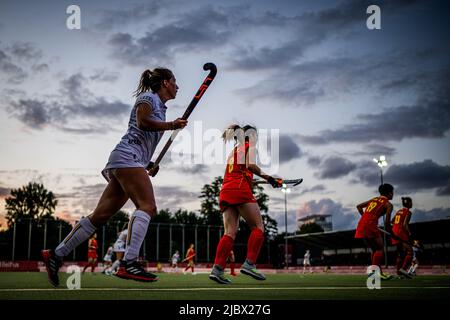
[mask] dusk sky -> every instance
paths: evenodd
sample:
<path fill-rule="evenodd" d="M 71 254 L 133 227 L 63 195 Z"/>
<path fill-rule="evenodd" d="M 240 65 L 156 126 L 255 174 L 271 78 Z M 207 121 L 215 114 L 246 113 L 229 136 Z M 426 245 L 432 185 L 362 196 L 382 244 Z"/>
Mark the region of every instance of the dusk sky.
<path fill-rule="evenodd" d="M 172 152 L 168 154 L 153 182 L 158 208 L 200 210 L 200 188 L 224 172 L 225 164 L 192 160 L 219 139 L 220 132 L 231 123 L 248 124 L 279 134 L 279 155 L 271 155 L 280 162 L 263 167 L 272 174 L 289 179 L 302 177 L 305 181 L 288 195 L 288 231 L 295 231 L 297 218 L 312 214 L 332 214 L 334 230 L 354 229 L 358 220 L 357 204 L 376 195 L 381 173 L 372 158 L 385 155 L 388 162 L 383 178 L 395 186 L 394 211 L 401 207 L 400 196 L 411 196 L 414 202 L 412 222 L 450 217 L 450 7 L 447 1 L 228 1 L 48 1 L 4 1 L 0 2 L 0 202 L 0 224 L 5 225 L 4 201 L 11 189 L 20 187 L 31 181 L 41 182 L 58 196 L 56 216 L 75 221 L 93 210 L 106 183 L 101 174 L 111 151 L 125 133 L 140 74 L 146 69 L 163 66 L 173 70 L 180 88 L 177 98 L 168 102 L 167 119 L 172 120 L 181 116 L 207 73 L 201 69 L 205 62 L 214 62 L 218 68 L 217 76 L 189 119 L 189 125 L 173 144 L 173 152 L 191 146 L 183 164 L 175 161 Z M 280 231 L 284 230 L 284 199 L 281 191 L 265 186 L 270 199 L 269 215 L 278 221 Z M 366 25 L 368 5 L 377 4 L 381 10 L 381 29 L 369 30 Z M 73 3 L 81 8 L 81 29 L 68 29 L 66 8 Z M 166 132 L 154 155 L 155 159 L 168 137 Z M 128 202 L 124 210 L 131 212 L 134 206 Z"/>

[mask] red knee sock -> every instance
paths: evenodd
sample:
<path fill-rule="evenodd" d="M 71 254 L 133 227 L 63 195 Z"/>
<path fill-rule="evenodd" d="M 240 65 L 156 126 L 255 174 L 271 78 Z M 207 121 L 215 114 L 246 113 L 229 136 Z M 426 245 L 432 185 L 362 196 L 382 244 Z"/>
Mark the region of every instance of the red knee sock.
<path fill-rule="evenodd" d="M 379 250 L 375 251 L 372 257 L 372 265 L 376 265 L 380 267 L 380 270 L 383 263 L 383 260 L 384 256 L 383 252 L 384 251 Z"/>
<path fill-rule="evenodd" d="M 233 247 L 234 241 L 230 236 L 226 235 L 224 235 L 220 240 L 217 247 L 215 259 L 214 264 L 221 266 L 224 270 L 226 267 L 226 260 L 230 254 L 231 251 Z"/>
<path fill-rule="evenodd" d="M 248 240 L 247 251 L 247 260 L 248 260 L 252 263 L 256 263 L 260 250 L 263 244 L 264 238 L 264 233 L 260 229 L 256 228 L 254 229 L 253 229 L 250 235 Z"/>
<path fill-rule="evenodd" d="M 234 274 L 235 272 L 235 264 L 236 263 L 232 262 L 230 264 L 230 270 L 231 274 Z"/>

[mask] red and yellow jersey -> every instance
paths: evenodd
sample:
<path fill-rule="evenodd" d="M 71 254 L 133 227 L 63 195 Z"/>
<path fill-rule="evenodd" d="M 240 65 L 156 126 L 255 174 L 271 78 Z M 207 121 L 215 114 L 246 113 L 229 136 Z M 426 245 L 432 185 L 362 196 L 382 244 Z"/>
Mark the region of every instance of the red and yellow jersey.
<path fill-rule="evenodd" d="M 193 248 L 189 248 L 186 254 L 186 258 L 189 258 L 188 261 L 193 261 L 195 253 L 195 250 Z"/>
<path fill-rule="evenodd" d="M 89 245 L 88 250 L 91 251 L 97 251 L 98 246 L 97 241 L 96 239 L 90 239 L 89 242 L 88 247 Z"/>
<path fill-rule="evenodd" d="M 392 221 L 393 221 L 393 232 L 396 234 L 403 232 L 406 232 L 407 230 L 405 226 L 405 222 L 410 215 L 411 214 L 408 208 L 402 208 L 397 211 Z"/>
<path fill-rule="evenodd" d="M 379 218 L 385 213 L 385 205 L 390 202 L 388 198 L 384 196 L 379 196 L 381 197 L 372 198 L 374 199 L 370 200 L 362 216 L 360 221 L 369 224 L 377 225 L 378 223 Z"/>
<path fill-rule="evenodd" d="M 251 188 L 253 177 L 253 173 L 248 170 L 246 166 L 246 157 L 249 149 L 249 145 L 248 141 L 245 145 L 241 145 L 234 148 L 227 160 L 227 164 L 224 176 L 224 178 L 221 190 L 233 190 L 244 189 L 251 190 Z"/>

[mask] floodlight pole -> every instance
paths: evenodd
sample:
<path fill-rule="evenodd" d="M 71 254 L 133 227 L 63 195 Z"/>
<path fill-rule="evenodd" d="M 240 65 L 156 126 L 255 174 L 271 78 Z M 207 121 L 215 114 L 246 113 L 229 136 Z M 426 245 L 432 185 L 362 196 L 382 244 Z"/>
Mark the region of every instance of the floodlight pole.
<path fill-rule="evenodd" d="M 377 164 L 380 168 L 380 172 L 381 184 L 382 186 L 384 184 L 383 177 L 383 167 L 387 165 L 387 163 L 384 156 L 380 156 L 379 160 L 375 158 L 373 159 Z M 388 266 L 387 249 L 387 242 L 386 235 L 387 234 L 383 233 L 383 246 L 385 262 L 385 268 L 389 267 Z M 384 215 L 383 219 L 384 223 L 384 228 L 386 225 L 386 215 Z"/>
<path fill-rule="evenodd" d="M 283 184 L 281 191 L 284 193 L 285 214 L 285 262 L 286 268 L 287 270 L 289 266 L 288 257 L 288 241 L 287 234 L 288 236 L 287 229 L 287 193 L 291 192 L 290 191 L 286 184 Z"/>
<path fill-rule="evenodd" d="M 285 205 L 285 261 L 286 269 L 288 270 L 289 263 L 288 258 L 288 246 L 287 229 L 287 193 L 285 190 L 284 195 L 285 200 L 284 198 Z"/>

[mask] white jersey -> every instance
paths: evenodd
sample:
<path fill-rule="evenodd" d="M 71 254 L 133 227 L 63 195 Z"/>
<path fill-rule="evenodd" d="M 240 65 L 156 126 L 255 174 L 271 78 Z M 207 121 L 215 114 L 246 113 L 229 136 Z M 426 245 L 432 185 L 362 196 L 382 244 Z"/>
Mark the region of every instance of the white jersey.
<path fill-rule="evenodd" d="M 120 233 L 118 238 L 117 241 L 126 242 L 126 241 L 128 234 L 128 229 L 124 229 L 126 230 L 121 231 L 121 233 Z"/>
<path fill-rule="evenodd" d="M 180 258 L 180 255 L 176 253 L 172 256 L 172 264 L 177 264 Z"/>
<path fill-rule="evenodd" d="M 113 261 L 112 260 L 113 248 L 111 245 L 109 248 L 108 246 L 107 252 L 104 257 L 103 260 L 109 262 Z"/>
<path fill-rule="evenodd" d="M 128 234 L 128 229 L 124 229 L 119 235 L 118 238 L 114 244 L 114 251 L 117 252 L 125 252 L 126 242 L 126 241 Z"/>
<path fill-rule="evenodd" d="M 304 264 L 310 264 L 310 253 L 305 253 L 304 258 Z"/>
<path fill-rule="evenodd" d="M 146 168 L 150 162 L 156 147 L 163 135 L 164 131 L 145 131 L 138 128 L 136 110 L 137 106 L 142 103 L 150 104 L 152 107 L 152 112 L 149 118 L 156 121 L 164 122 L 166 119 L 166 107 L 156 93 L 144 92 L 138 96 L 130 115 L 127 132 L 116 146 L 111 153 L 105 168 L 102 172 L 103 176 L 109 181 L 109 169 L 120 168 L 141 167 Z"/>

